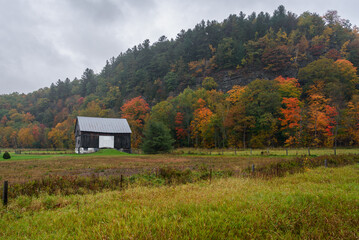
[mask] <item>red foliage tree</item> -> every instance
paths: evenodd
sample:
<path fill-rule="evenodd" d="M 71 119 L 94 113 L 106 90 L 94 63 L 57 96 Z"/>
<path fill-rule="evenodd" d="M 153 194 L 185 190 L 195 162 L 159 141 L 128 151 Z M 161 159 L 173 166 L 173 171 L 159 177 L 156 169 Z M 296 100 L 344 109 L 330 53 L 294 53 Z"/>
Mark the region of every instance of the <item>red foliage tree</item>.
<path fill-rule="evenodd" d="M 183 126 L 184 114 L 180 112 L 177 112 L 175 119 L 175 126 L 176 136 L 177 140 L 181 140 L 186 138 L 187 136 L 187 132 Z"/>

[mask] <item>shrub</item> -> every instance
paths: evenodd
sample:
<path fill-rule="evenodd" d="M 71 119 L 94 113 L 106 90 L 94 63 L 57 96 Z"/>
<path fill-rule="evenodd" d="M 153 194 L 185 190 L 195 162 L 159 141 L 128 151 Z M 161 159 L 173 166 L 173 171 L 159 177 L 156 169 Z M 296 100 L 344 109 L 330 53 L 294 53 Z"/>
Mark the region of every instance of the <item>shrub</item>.
<path fill-rule="evenodd" d="M 11 158 L 10 154 L 6 151 L 5 152 L 3 155 L 3 159 L 10 159 Z"/>

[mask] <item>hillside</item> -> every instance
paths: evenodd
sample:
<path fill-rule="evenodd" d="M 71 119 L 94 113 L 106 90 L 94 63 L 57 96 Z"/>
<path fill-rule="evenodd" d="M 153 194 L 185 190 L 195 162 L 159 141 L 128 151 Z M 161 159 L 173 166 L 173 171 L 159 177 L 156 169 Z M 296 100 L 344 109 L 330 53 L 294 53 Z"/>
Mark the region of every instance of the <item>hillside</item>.
<path fill-rule="evenodd" d="M 143 128 L 148 119 L 162 121 L 171 131 L 177 146 L 230 147 L 244 147 L 249 144 L 254 147 L 273 146 L 331 146 L 338 143 L 345 146 L 359 144 L 356 137 L 357 125 L 358 98 L 356 89 L 358 83 L 357 68 L 359 64 L 359 37 L 357 28 L 351 26 L 350 22 L 339 17 L 336 11 L 329 11 L 323 16 L 305 11 L 299 17 L 280 5 L 272 15 L 268 13 L 231 15 L 222 22 L 212 21 L 203 21 L 191 29 L 180 31 L 175 39 L 167 39 L 164 35 L 152 44 L 147 40 L 110 59 L 99 74 L 87 68 L 80 79 L 59 80 L 50 86 L 28 94 L 9 94 L 0 96 L 0 138 L 2 147 L 44 147 L 73 148 L 73 121 L 75 116 L 128 117 L 134 131 L 134 147 L 140 147 Z M 241 95 L 238 85 L 244 87 L 251 83 L 250 89 L 262 91 L 267 90 L 276 92 L 277 96 Z M 272 105 L 261 106 L 262 100 L 256 106 L 249 106 L 250 102 L 240 99 L 245 98 L 250 99 L 265 98 L 274 100 Z M 203 123 L 195 122 L 196 115 L 203 117 L 201 109 L 206 111 L 208 129 L 202 128 Z M 142 112 L 129 114 L 131 104 L 142 104 Z M 243 122 L 229 117 L 240 113 L 245 117 Z M 255 83 L 255 79 L 270 80 L 270 82 Z M 313 92 L 321 92 L 319 99 Z M 236 100 L 226 98 L 232 95 Z M 286 115 L 286 109 L 293 114 Z M 223 104 L 216 106 L 213 101 Z M 239 110 L 239 104 L 245 108 Z"/>

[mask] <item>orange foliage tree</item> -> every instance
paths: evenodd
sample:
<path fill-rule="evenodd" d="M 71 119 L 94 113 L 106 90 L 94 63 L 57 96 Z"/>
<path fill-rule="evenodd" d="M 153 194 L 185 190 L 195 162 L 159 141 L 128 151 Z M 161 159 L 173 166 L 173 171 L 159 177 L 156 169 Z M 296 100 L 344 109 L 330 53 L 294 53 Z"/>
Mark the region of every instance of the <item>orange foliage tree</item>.
<path fill-rule="evenodd" d="M 0 138 L 1 146 L 4 147 L 16 147 L 17 137 L 17 133 L 11 126 L 7 126 L 5 127 L 0 127 Z"/>
<path fill-rule="evenodd" d="M 292 98 L 298 98 L 298 100 L 300 96 L 302 91 L 299 84 L 297 79 L 295 78 L 284 78 L 281 76 L 278 77 L 273 80 L 277 83 L 278 87 L 278 90 L 281 96 L 281 97 Z"/>
<path fill-rule="evenodd" d="M 141 143 L 142 143 L 143 133 L 144 126 L 149 116 L 150 109 L 148 103 L 140 96 L 132 99 L 128 101 L 121 107 L 122 114 L 122 118 L 124 118 L 128 120 L 130 126 L 132 131 L 131 138 L 131 144 L 132 148 L 139 148 Z"/>
<path fill-rule="evenodd" d="M 227 96 L 226 100 L 230 105 L 227 115 L 223 124 L 227 128 L 229 145 L 236 148 L 242 146 L 246 149 L 246 134 L 249 129 L 254 126 L 255 118 L 252 116 L 246 116 L 245 111 L 245 106 L 242 100 L 243 93 L 245 92 L 246 88 L 241 86 L 236 85 L 232 89 L 227 92 L 228 96 Z"/>
<path fill-rule="evenodd" d="M 75 120 L 70 118 L 69 118 L 64 121 L 60 123 L 59 123 L 53 128 L 51 130 L 48 134 L 48 138 L 52 147 L 57 148 L 75 148 L 75 141 L 74 130 Z"/>
<path fill-rule="evenodd" d="M 21 128 L 18 133 L 18 142 L 21 147 L 32 147 L 35 141 L 35 138 L 33 134 L 32 133 L 32 128 L 30 127 L 26 127 L 28 128 Z"/>
<path fill-rule="evenodd" d="M 205 146 L 207 146 L 211 143 L 206 143 L 204 140 L 204 135 L 205 135 L 213 114 L 213 112 L 207 107 L 206 106 L 206 102 L 202 99 L 200 98 L 197 102 L 198 107 L 195 109 L 194 113 L 194 117 L 192 121 L 191 122 L 191 128 L 192 138 L 196 140 L 195 141 L 196 146 L 202 145 L 201 144 L 201 143 Z"/>
<path fill-rule="evenodd" d="M 275 79 L 278 86 L 278 91 L 282 98 L 282 107 L 280 111 L 282 115 L 279 119 L 281 122 L 282 130 L 287 139 L 285 141 L 285 146 L 293 146 L 298 145 L 301 140 L 301 131 L 300 133 L 301 123 L 302 104 L 299 99 L 302 92 L 302 90 L 296 78 L 284 78 L 280 76 Z"/>
<path fill-rule="evenodd" d="M 354 99 L 347 104 L 347 108 L 345 111 L 343 122 L 344 128 L 344 134 L 343 138 L 348 140 L 348 144 L 350 145 L 359 144 L 359 96 L 355 96 Z"/>
<path fill-rule="evenodd" d="M 333 145 L 334 138 L 333 135 L 333 130 L 336 123 L 335 118 L 338 114 L 337 110 L 333 107 L 329 105 L 329 99 L 326 99 L 323 93 L 324 83 L 319 80 L 317 83 L 311 86 L 308 92 L 308 100 L 309 120 L 307 128 L 308 128 L 310 134 L 313 136 L 312 143 L 313 146 L 317 146 L 324 145 L 329 146 Z"/>
<path fill-rule="evenodd" d="M 357 73 L 357 68 L 353 66 L 353 64 L 349 61 L 344 59 L 340 59 L 336 61 L 335 60 L 334 65 L 338 67 L 340 81 L 343 85 L 341 91 L 343 91 L 345 95 L 346 100 L 351 100 L 349 99 L 353 96 L 352 95 L 357 93 L 356 85 L 359 83 L 359 79 Z M 337 93 L 339 89 L 337 87 L 336 92 Z M 335 93 L 334 96 L 336 95 Z"/>
<path fill-rule="evenodd" d="M 280 110 L 283 116 L 283 117 L 279 119 L 281 121 L 282 129 L 287 138 L 285 142 L 286 146 L 293 146 L 298 145 L 298 144 L 300 140 L 300 135 L 299 128 L 300 130 L 301 112 L 301 103 L 298 98 L 283 98 L 282 103 L 285 107 L 280 109 Z"/>

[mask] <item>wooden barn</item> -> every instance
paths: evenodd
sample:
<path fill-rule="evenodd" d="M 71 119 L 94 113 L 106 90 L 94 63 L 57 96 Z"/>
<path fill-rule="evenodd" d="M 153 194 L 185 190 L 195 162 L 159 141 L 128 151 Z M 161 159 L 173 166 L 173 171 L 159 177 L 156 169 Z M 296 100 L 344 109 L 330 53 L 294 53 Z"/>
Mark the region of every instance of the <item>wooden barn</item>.
<path fill-rule="evenodd" d="M 76 144 L 75 153 L 88 153 L 95 152 L 102 148 L 109 148 L 116 149 L 121 151 L 131 153 L 131 130 L 128 123 L 126 119 L 112 118 L 108 118 L 86 117 L 78 116 L 76 120 L 75 133 Z"/>

